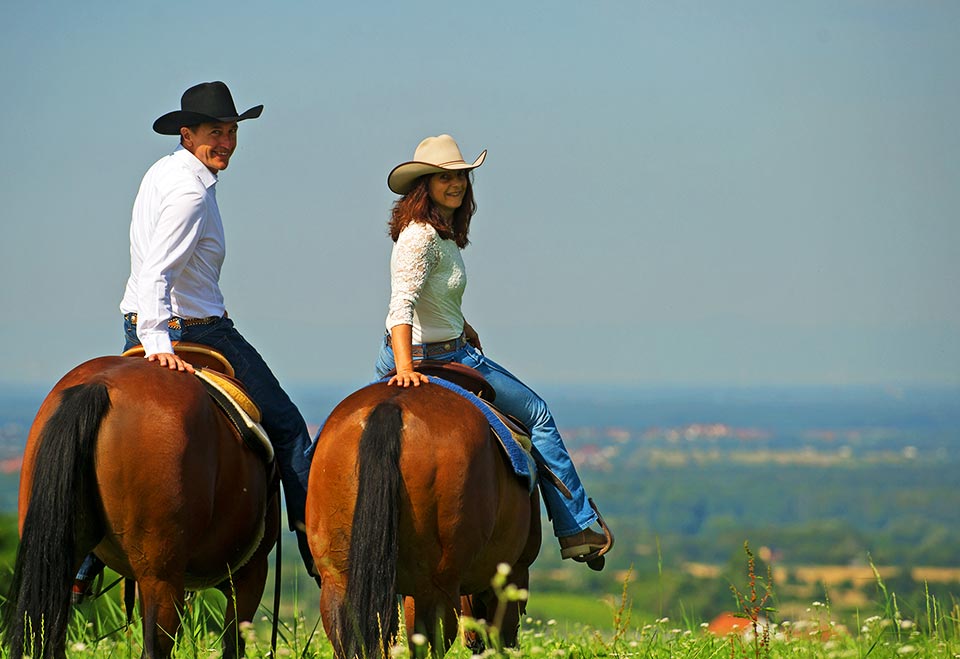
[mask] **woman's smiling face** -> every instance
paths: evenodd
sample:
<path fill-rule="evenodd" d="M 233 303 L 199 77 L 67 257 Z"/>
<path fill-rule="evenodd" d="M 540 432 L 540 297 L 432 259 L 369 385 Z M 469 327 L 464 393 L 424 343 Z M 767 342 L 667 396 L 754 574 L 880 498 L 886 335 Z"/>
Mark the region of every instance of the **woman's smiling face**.
<path fill-rule="evenodd" d="M 469 175 L 468 170 L 458 170 L 441 172 L 431 175 L 428 181 L 428 189 L 430 198 L 436 205 L 443 216 L 447 218 L 452 218 L 455 210 L 460 207 L 467 189 Z"/>

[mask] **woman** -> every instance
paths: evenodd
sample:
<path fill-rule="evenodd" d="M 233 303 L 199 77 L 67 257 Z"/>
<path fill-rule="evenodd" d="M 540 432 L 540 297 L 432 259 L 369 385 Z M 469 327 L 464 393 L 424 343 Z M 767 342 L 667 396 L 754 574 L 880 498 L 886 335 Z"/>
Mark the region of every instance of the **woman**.
<path fill-rule="evenodd" d="M 544 499 L 560 543 L 562 557 L 588 563 L 595 569 L 602 569 L 601 555 L 609 549 L 607 536 L 590 528 L 598 518 L 588 499 L 552 416 L 543 400 L 505 369 L 485 356 L 476 330 L 462 317 L 461 302 L 467 278 L 460 252 L 467 245 L 470 222 L 475 211 L 470 172 L 484 162 L 486 150 L 471 164 L 464 162 L 457 143 L 448 134 L 424 139 L 416 149 L 413 160 L 396 166 L 387 177 L 390 190 L 403 196 L 393 206 L 389 229 L 395 243 L 391 259 L 391 295 L 384 339 L 376 368 L 381 378 L 395 368 L 397 372 L 387 384 L 407 387 L 429 382 L 428 377 L 414 370 L 414 360 L 426 359 L 458 362 L 478 370 L 496 391 L 497 406 L 530 427 L 535 449 L 573 495 L 566 499 L 547 478 L 542 480 Z"/>

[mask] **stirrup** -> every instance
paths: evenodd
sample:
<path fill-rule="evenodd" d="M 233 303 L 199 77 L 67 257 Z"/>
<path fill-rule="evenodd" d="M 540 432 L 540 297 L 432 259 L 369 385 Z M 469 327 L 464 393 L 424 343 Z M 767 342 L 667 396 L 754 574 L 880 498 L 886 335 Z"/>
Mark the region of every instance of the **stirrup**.
<path fill-rule="evenodd" d="M 606 544 L 601 548 L 589 554 L 579 557 L 574 558 L 573 560 L 586 563 L 592 570 L 601 571 L 605 565 L 605 560 L 604 555 L 610 551 L 614 544 L 614 535 L 605 521 L 598 508 L 592 498 L 587 498 L 591 507 L 597 515 L 597 521 L 607 540 Z"/>

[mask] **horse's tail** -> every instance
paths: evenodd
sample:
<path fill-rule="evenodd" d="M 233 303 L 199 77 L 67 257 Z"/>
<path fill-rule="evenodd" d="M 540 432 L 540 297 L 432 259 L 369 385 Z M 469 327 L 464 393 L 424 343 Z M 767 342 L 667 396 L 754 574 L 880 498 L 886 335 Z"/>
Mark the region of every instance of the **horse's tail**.
<path fill-rule="evenodd" d="M 38 659 L 52 657 L 62 645 L 69 617 L 70 591 L 77 559 L 76 552 L 77 518 L 82 513 L 80 495 L 93 484 L 92 455 L 101 420 L 111 405 L 107 388 L 103 383 L 86 383 L 66 389 L 59 405 L 42 430 L 36 455 L 28 510 L 24 521 L 10 589 L 3 614 L 4 639 L 11 659 L 19 659 L 24 653 Z"/>
<path fill-rule="evenodd" d="M 398 538 L 399 498 L 401 479 L 399 464 L 403 425 L 401 408 L 396 402 L 388 400 L 379 404 L 370 414 L 360 440 L 358 452 L 358 493 L 352 526 L 348 578 L 343 611 L 339 621 L 339 640 L 345 657 L 378 657 L 389 652 L 389 642 L 397 628 L 397 606 L 395 588 L 398 553 Z"/>

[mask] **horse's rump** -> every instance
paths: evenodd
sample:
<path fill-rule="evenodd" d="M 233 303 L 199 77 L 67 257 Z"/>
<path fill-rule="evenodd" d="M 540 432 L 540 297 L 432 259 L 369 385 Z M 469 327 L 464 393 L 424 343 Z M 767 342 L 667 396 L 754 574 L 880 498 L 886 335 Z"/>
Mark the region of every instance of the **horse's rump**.
<path fill-rule="evenodd" d="M 379 646 L 388 642 L 393 628 L 394 592 L 416 599 L 416 619 L 432 629 L 438 619 L 444 620 L 444 636 L 455 632 L 461 594 L 487 590 L 499 562 L 515 563 L 523 557 L 523 573 L 539 547 L 539 516 L 533 523 L 537 502 L 507 466 L 482 413 L 458 393 L 428 384 L 406 389 L 377 383 L 354 393 L 337 406 L 323 426 L 314 457 L 307 507 L 307 527 L 311 549 L 322 576 L 321 605 L 325 627 L 340 657 L 379 651 Z"/>
<path fill-rule="evenodd" d="M 266 465 L 238 441 L 236 431 L 215 407 L 195 377 L 135 358 L 104 357 L 84 363 L 65 375 L 45 399 L 28 436 L 20 482 L 19 522 L 22 538 L 17 569 L 49 570 L 49 599 L 29 620 L 43 620 L 50 652 L 63 647 L 63 629 L 50 624 L 68 613 L 70 584 L 81 559 L 92 550 L 118 574 L 138 581 L 144 610 L 145 644 L 159 643 L 161 656 L 172 641 L 157 634 L 151 625 L 175 631 L 184 588 L 204 588 L 219 584 L 239 572 L 255 553 L 262 552 L 269 492 Z M 38 581 L 24 580 L 12 591 L 29 603 L 36 595 Z M 55 552 L 40 561 L 30 549 L 36 541 Z M 20 620 L 8 620 L 7 633 L 22 626 L 22 615 Z M 43 527 L 62 529 L 62 543 Z M 267 555 L 264 551 L 262 571 L 265 580 Z M 256 597 L 262 592 L 262 579 Z"/>

